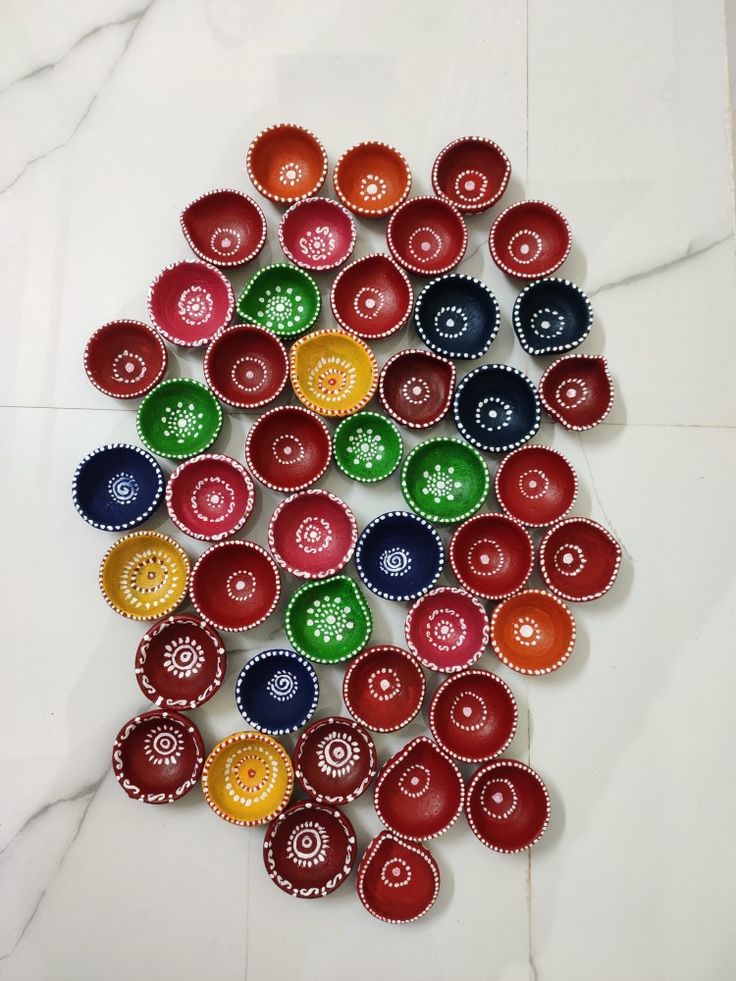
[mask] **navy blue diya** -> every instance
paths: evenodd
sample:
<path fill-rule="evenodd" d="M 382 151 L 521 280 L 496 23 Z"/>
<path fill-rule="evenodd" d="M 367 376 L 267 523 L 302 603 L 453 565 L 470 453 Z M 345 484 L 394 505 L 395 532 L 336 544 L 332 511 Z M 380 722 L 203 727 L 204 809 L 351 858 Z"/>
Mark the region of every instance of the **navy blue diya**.
<path fill-rule="evenodd" d="M 539 429 L 541 418 L 540 400 L 534 385 L 526 375 L 517 369 L 503 364 L 488 364 L 479 366 L 467 374 L 457 386 L 453 406 L 454 419 L 459 432 L 469 443 L 486 452 L 509 452 L 527 442 Z"/>
<path fill-rule="evenodd" d="M 307 660 L 292 650 L 284 649 L 270 649 L 257 654 L 246 663 L 239 673 L 235 688 L 236 704 L 246 723 L 254 729 L 272 735 L 282 735 L 303 727 L 316 709 L 319 697 L 319 683 L 315 671 Z"/>
<path fill-rule="evenodd" d="M 144 522 L 159 506 L 163 498 L 165 482 L 161 468 L 152 455 L 140 447 L 131 444 L 115 443 L 99 447 L 85 457 L 75 471 L 72 486 L 73 503 L 79 514 L 93 527 L 103 530 L 117 532 L 133 528 Z"/>
<path fill-rule="evenodd" d="M 391 511 L 378 516 L 367 525 L 358 540 L 355 552 L 355 563 L 360 578 L 369 589 L 381 598 L 396 601 L 414 600 L 425 593 L 436 583 L 444 564 L 444 551 L 440 537 L 427 521 L 412 513 L 403 511 Z"/>
<path fill-rule="evenodd" d="M 587 295 L 572 282 L 558 278 L 548 278 L 531 283 L 518 295 L 513 308 L 513 326 L 518 339 L 524 350 L 533 355 L 541 355 L 565 352 L 576 348 L 589 334 L 593 320 L 593 312 Z"/>
<path fill-rule="evenodd" d="M 441 355 L 452 358 L 474 359 L 480 357 L 487 352 L 500 327 L 500 308 L 495 296 L 485 284 L 475 278 L 460 274 L 451 274 L 437 277 L 423 289 L 417 300 L 414 314 L 417 331 L 428 348 Z"/>

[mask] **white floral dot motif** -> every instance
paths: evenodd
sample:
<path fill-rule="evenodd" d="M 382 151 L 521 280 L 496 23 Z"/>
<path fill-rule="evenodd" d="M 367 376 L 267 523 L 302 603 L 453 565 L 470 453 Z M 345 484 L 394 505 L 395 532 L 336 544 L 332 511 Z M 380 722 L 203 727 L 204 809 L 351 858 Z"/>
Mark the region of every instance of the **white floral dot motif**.
<path fill-rule="evenodd" d="M 235 228 L 231 227 L 217 227 L 211 235 L 210 243 L 212 250 L 220 256 L 227 258 L 237 253 L 240 247 L 242 239 L 241 233 Z"/>
<path fill-rule="evenodd" d="M 178 727 L 163 722 L 152 727 L 146 734 L 144 741 L 144 752 L 149 762 L 155 765 L 168 766 L 176 764 L 184 751 L 184 738 Z"/>
<path fill-rule="evenodd" d="M 373 319 L 378 315 L 384 304 L 384 296 L 377 288 L 365 286 L 359 289 L 354 298 L 353 303 L 353 307 L 357 315 L 365 319 Z"/>
<path fill-rule="evenodd" d="M 121 591 L 130 605 L 135 608 L 143 607 L 149 609 L 164 605 L 174 595 L 179 583 L 179 577 L 173 572 L 166 558 L 152 548 L 148 548 L 136 555 L 127 562 L 121 573 L 119 583 Z"/>
<path fill-rule="evenodd" d="M 475 692 L 467 691 L 453 698 L 450 709 L 450 717 L 453 724 L 458 728 L 467 732 L 475 732 L 481 729 L 488 719 L 488 710 L 485 702 L 482 697 Z"/>
<path fill-rule="evenodd" d="M 285 163 L 279 168 L 278 174 L 278 178 L 281 184 L 287 187 L 294 187 L 303 179 L 303 169 L 300 164 L 292 160 Z"/>
<path fill-rule="evenodd" d="M 184 322 L 191 326 L 198 326 L 207 322 L 211 316 L 215 305 L 212 296 L 202 285 L 192 285 L 184 290 L 178 300 L 178 312 Z"/>
<path fill-rule="evenodd" d="M 437 231 L 428 226 L 421 226 L 410 234 L 407 245 L 409 252 L 418 263 L 429 263 L 437 258 L 442 248 L 442 240 Z"/>
<path fill-rule="evenodd" d="M 589 396 L 589 389 L 585 382 L 580 378 L 567 379 L 558 385 L 555 391 L 555 397 L 560 406 L 568 409 L 575 408 L 586 400 Z"/>
<path fill-rule="evenodd" d="M 228 596 L 233 600 L 237 602 L 244 602 L 250 599 L 254 595 L 256 588 L 256 579 L 252 572 L 248 570 L 236 570 L 227 577 L 226 582 L 226 591 Z"/>
<path fill-rule="evenodd" d="M 243 392 L 253 392 L 261 387 L 267 375 L 268 368 L 264 359 L 255 355 L 244 355 L 236 360 L 231 369 L 230 375 L 234 385 Z"/>
<path fill-rule="evenodd" d="M 374 669 L 367 681 L 369 693 L 376 699 L 383 702 L 389 701 L 397 696 L 401 693 L 401 682 L 398 674 L 393 668 L 385 667 Z"/>
<path fill-rule="evenodd" d="M 535 647 L 542 639 L 542 633 L 535 619 L 526 615 L 518 617 L 513 624 L 512 629 L 515 642 L 520 645 L 526 647 Z"/>
<path fill-rule="evenodd" d="M 541 236 L 532 230 L 528 229 L 521 229 L 512 235 L 508 244 L 508 249 L 509 253 L 515 262 L 522 265 L 533 263 L 541 254 L 543 249 L 543 242 Z"/>
<path fill-rule="evenodd" d="M 354 615 L 350 604 L 339 595 L 332 596 L 328 594 L 316 599 L 306 610 L 306 624 L 311 630 L 315 638 L 321 638 L 325 643 L 342 642 L 346 634 L 355 628 Z"/>
<path fill-rule="evenodd" d="M 475 409 L 475 421 L 482 428 L 491 432 L 497 432 L 509 426 L 513 417 L 513 408 L 508 402 L 497 396 L 489 396 L 480 400 Z"/>
<path fill-rule="evenodd" d="M 256 754 L 249 750 L 245 749 L 234 753 L 226 759 L 224 770 L 225 786 L 228 793 L 236 803 L 249 807 L 267 798 L 276 784 L 279 768 L 265 755 Z"/>
<path fill-rule="evenodd" d="M 327 225 L 322 225 L 306 231 L 298 243 L 304 257 L 316 262 L 324 261 L 334 254 L 336 246 L 335 236 Z"/>
<path fill-rule="evenodd" d="M 292 465 L 301 461 L 305 456 L 305 449 L 303 443 L 295 436 L 285 435 L 275 437 L 272 448 L 275 459 L 279 464 L 286 465 Z"/>
<path fill-rule="evenodd" d="M 411 868 L 408 862 L 404 859 L 400 857 L 394 857 L 386 862 L 381 870 L 380 876 L 385 885 L 391 888 L 396 888 L 406 886 L 411 880 Z"/>
<path fill-rule="evenodd" d="M 128 505 L 134 503 L 139 494 L 139 486 L 132 474 L 126 472 L 122 472 L 108 479 L 108 490 L 111 497 L 117 504 L 124 505 Z"/>
<path fill-rule="evenodd" d="M 279 284 L 272 289 L 266 289 L 263 294 L 257 297 L 257 302 L 262 309 L 256 310 L 256 318 L 271 330 L 291 330 L 302 325 L 302 319 L 305 309 L 302 295 L 289 286 L 283 287 Z"/>
<path fill-rule="evenodd" d="M 420 493 L 432 499 L 433 503 L 439 505 L 444 501 L 451 502 L 456 499 L 457 493 L 462 487 L 462 482 L 455 477 L 456 469 L 451 465 L 445 469 L 441 464 L 436 463 L 433 469 L 422 471 L 422 481 L 419 486 Z"/>
<path fill-rule="evenodd" d="M 124 384 L 136 384 L 144 377 L 147 367 L 144 359 L 140 354 L 132 352 L 126 349 L 115 355 L 112 362 L 111 369 L 113 377 L 118 381 Z"/>
<path fill-rule="evenodd" d="M 481 576 L 492 576 L 503 570 L 507 563 L 507 558 L 498 544 L 491 539 L 484 538 L 473 544 L 469 552 L 469 564 L 475 574 Z"/>
<path fill-rule="evenodd" d="M 418 798 L 424 795 L 429 789 L 431 781 L 431 777 L 430 770 L 425 766 L 421 764 L 413 764 L 404 771 L 401 775 L 398 782 L 399 789 L 407 796 L 411 798 Z"/>
<path fill-rule="evenodd" d="M 587 559 L 583 550 L 578 544 L 569 543 L 561 546 L 557 549 L 553 557 L 553 563 L 557 571 L 564 576 L 573 577 L 578 575 L 583 569 L 587 563 Z"/>
<path fill-rule="evenodd" d="M 295 537 L 297 545 L 307 554 L 317 554 L 326 550 L 331 544 L 334 538 L 330 523 L 325 519 L 318 516 L 308 516 L 301 521 L 296 530 Z"/>
<path fill-rule="evenodd" d="M 532 331 L 539 337 L 546 339 L 559 337 L 563 332 L 566 323 L 564 315 L 553 309 L 545 307 L 534 312 L 530 317 Z"/>
<path fill-rule="evenodd" d="M 428 642 L 436 649 L 444 652 L 458 650 L 467 639 L 468 627 L 465 618 L 455 610 L 447 607 L 432 611 L 427 621 L 425 632 Z"/>
<path fill-rule="evenodd" d="M 488 177 L 477 169 L 467 168 L 458 173 L 453 183 L 454 193 L 456 197 L 465 202 L 473 203 L 483 199 L 486 194 L 488 186 Z"/>
<path fill-rule="evenodd" d="M 203 522 L 215 524 L 221 523 L 233 513 L 235 506 L 235 492 L 232 485 L 217 475 L 212 475 L 201 479 L 196 483 L 192 491 L 190 502 L 194 514 Z"/>
<path fill-rule="evenodd" d="M 429 384 L 425 379 L 414 376 L 406 380 L 400 387 L 400 394 L 407 402 L 413 405 L 421 405 L 429 400 L 431 396 L 431 389 Z"/>
<path fill-rule="evenodd" d="M 363 467 L 369 471 L 377 464 L 383 461 L 386 451 L 380 434 L 375 432 L 370 426 L 360 426 L 348 437 L 346 451 L 354 467 Z"/>
<path fill-rule="evenodd" d="M 379 201 L 387 194 L 387 184 L 385 180 L 379 176 L 374 174 L 367 174 L 361 178 L 359 185 L 359 195 L 364 201 L 371 202 Z"/>
<path fill-rule="evenodd" d="M 329 837 L 323 826 L 314 820 L 305 820 L 293 828 L 287 840 L 286 849 L 287 856 L 293 863 L 302 868 L 311 868 L 324 862 L 329 844 Z"/>
<path fill-rule="evenodd" d="M 201 645 L 188 636 L 174 638 L 165 644 L 164 648 L 163 661 L 164 668 L 170 673 L 179 679 L 191 677 L 199 672 L 205 661 L 205 651 Z"/>
<path fill-rule="evenodd" d="M 267 692 L 278 701 L 283 702 L 291 700 L 297 692 L 299 687 L 297 677 L 291 672 L 285 669 L 280 669 L 270 678 L 266 686 Z"/>
<path fill-rule="evenodd" d="M 347 359 L 331 355 L 320 358 L 307 374 L 307 382 L 312 391 L 317 393 L 322 400 L 329 402 L 337 402 L 347 400 L 356 386 L 357 372 L 355 365 Z"/>
<path fill-rule="evenodd" d="M 518 805 L 518 795 L 512 782 L 505 778 L 495 778 L 483 787 L 480 797 L 480 804 L 485 813 L 491 818 L 502 820 L 509 818 L 514 812 Z"/>
<path fill-rule="evenodd" d="M 534 500 L 541 498 L 546 494 L 549 488 L 549 479 L 543 471 L 536 468 L 531 468 L 521 474 L 518 481 L 519 490 L 524 497 Z"/>
<path fill-rule="evenodd" d="M 402 576 L 411 570 L 412 564 L 412 558 L 409 552 L 404 548 L 397 546 L 385 550 L 379 557 L 378 564 L 381 572 L 390 577 L 397 577 Z"/>
<path fill-rule="evenodd" d="M 204 426 L 203 419 L 204 413 L 198 410 L 193 402 L 185 403 L 179 400 L 175 405 L 171 404 L 165 405 L 161 419 L 164 435 L 168 437 L 173 437 L 176 443 L 181 445 L 199 434 Z"/>
<path fill-rule="evenodd" d="M 327 734 L 319 743 L 316 749 L 317 761 L 319 769 L 328 776 L 334 778 L 343 777 L 356 767 L 359 762 L 361 754 L 361 745 L 353 736 L 346 733 L 333 731 Z"/>
<path fill-rule="evenodd" d="M 468 316 L 462 308 L 456 305 L 441 307 L 436 313 L 434 317 L 434 325 L 440 337 L 450 340 L 459 338 L 465 333 L 468 327 Z"/>

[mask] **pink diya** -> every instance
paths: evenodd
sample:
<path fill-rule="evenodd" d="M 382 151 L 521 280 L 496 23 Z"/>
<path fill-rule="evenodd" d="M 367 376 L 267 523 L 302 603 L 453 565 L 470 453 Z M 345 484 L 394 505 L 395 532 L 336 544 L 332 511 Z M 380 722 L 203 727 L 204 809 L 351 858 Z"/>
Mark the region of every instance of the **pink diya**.
<path fill-rule="evenodd" d="M 549 824 L 550 804 L 547 789 L 538 774 L 528 766 L 516 760 L 500 759 L 487 762 L 475 772 L 468 785 L 465 808 L 469 824 L 477 838 L 487 847 L 497 852 L 514 853 L 528 849 L 540 839 Z"/>
<path fill-rule="evenodd" d="M 616 579 L 622 556 L 621 546 L 606 528 L 591 519 L 575 517 L 560 520 L 546 532 L 539 547 L 539 560 L 542 577 L 550 590 L 562 599 L 581 602 L 593 600 L 603 596 L 612 586 Z"/>
<path fill-rule="evenodd" d="M 231 536 L 243 526 L 251 513 L 255 502 L 255 488 L 252 480 L 244 466 L 232 458 L 221 454 L 206 453 L 190 459 L 179 465 L 170 477 L 166 489 L 166 504 L 171 519 L 178 528 L 192 538 L 204 541 L 217 541 Z"/>
<path fill-rule="evenodd" d="M 203 367 L 206 382 L 215 395 L 223 402 L 236 408 L 245 409 L 257 409 L 275 400 L 284 389 L 288 376 L 288 358 L 284 346 L 277 336 L 269 330 L 250 324 L 236 324 L 221 328 L 206 349 Z"/>
<path fill-rule="evenodd" d="M 368 647 L 351 662 L 343 678 L 343 699 L 350 714 L 366 728 L 379 732 L 393 732 L 409 724 L 421 708 L 426 688 L 425 678 L 419 662 L 404 649 L 388 645 Z"/>
<path fill-rule="evenodd" d="M 250 470 L 261 483 L 274 490 L 289 493 L 304 489 L 317 481 L 326 471 L 331 459 L 332 447 L 330 432 L 321 418 L 312 411 L 299 406 L 285 406 L 269 410 L 254 422 L 247 435 L 245 446 L 246 461 Z"/>
<path fill-rule="evenodd" d="M 426 913 L 433 905 L 439 892 L 440 880 L 439 867 L 428 849 L 421 844 L 405 842 L 384 829 L 369 844 L 358 866 L 356 884 L 359 897 L 366 910 L 379 920 L 390 923 L 406 923 L 414 921 Z"/>
<path fill-rule="evenodd" d="M 323 197 L 311 197 L 293 204 L 283 215 L 279 228 L 279 240 L 284 254 L 296 265 L 311 271 L 325 271 L 335 268 L 345 262 L 352 252 L 356 242 L 356 231 L 354 222 L 348 211 L 339 203 Z"/>
<path fill-rule="evenodd" d="M 404 349 L 392 356 L 384 365 L 379 376 L 378 394 L 382 407 L 399 423 L 409 428 L 427 428 L 439 422 L 447 413 L 452 398 L 456 376 L 454 364 L 440 356 L 421 349 Z"/>
<path fill-rule="evenodd" d="M 118 320 L 105 323 L 93 333 L 87 342 L 84 353 L 84 368 L 91 383 L 102 393 L 115 398 L 126 399 L 140 397 L 151 391 L 164 376 L 168 363 L 168 353 L 166 347 L 158 333 L 146 324 L 133 320 Z"/>
<path fill-rule="evenodd" d="M 481 598 L 496 600 L 505 598 L 522 589 L 531 574 L 534 563 L 534 545 L 526 529 L 514 519 L 499 513 L 483 513 L 470 518 L 459 527 L 452 536 L 449 553 L 452 569 L 461 586 Z"/>
<path fill-rule="evenodd" d="M 336 320 L 345 329 L 366 340 L 380 339 L 394 334 L 406 324 L 412 312 L 413 300 L 412 286 L 406 273 L 384 253 L 374 253 L 357 259 L 340 271 L 334 281 L 331 291 L 331 307 Z"/>
<path fill-rule="evenodd" d="M 318 720 L 310 725 L 300 736 L 295 747 L 293 758 L 296 778 L 305 793 L 318 802 L 336 805 L 343 805 L 355 800 L 363 794 L 378 771 L 375 746 L 368 732 L 359 724 L 349 719 L 335 716 Z"/>
<path fill-rule="evenodd" d="M 231 267 L 245 265 L 257 256 L 265 244 L 267 233 L 266 221 L 263 212 L 254 200 L 242 192 L 230 189 L 219 189 L 208 192 L 193 201 L 181 212 L 180 223 L 184 234 L 191 248 L 199 258 L 216 266 Z"/>
<path fill-rule="evenodd" d="M 608 372 L 606 359 L 601 356 L 571 354 L 560 358 L 547 368 L 540 381 L 539 391 L 542 404 L 550 416 L 569 430 L 582 431 L 595 427 L 605 419 L 611 409 L 614 398 L 612 381 Z"/>
<path fill-rule="evenodd" d="M 268 618 L 273 611 L 280 595 L 281 585 L 277 566 L 267 551 L 256 543 L 243 540 L 234 540 L 211 545 L 198 559 L 192 571 L 190 583 L 190 595 L 197 612 L 209 623 L 218 629 L 228 631 L 243 631 L 253 628 Z"/>
<path fill-rule="evenodd" d="M 460 212 L 446 200 L 430 196 L 423 196 L 408 199 L 394 211 L 389 221 L 386 236 L 390 253 L 397 262 L 409 271 L 421 275 L 438 275 L 454 268 L 462 260 L 467 244 L 468 232 Z"/>
<path fill-rule="evenodd" d="M 515 450 L 503 459 L 496 473 L 495 482 L 496 495 L 503 510 L 512 517 L 528 526 L 539 527 L 555 522 L 565 515 L 573 505 L 577 492 L 577 479 L 574 469 L 565 456 L 550 447 L 538 445 L 528 445 Z"/>
<path fill-rule="evenodd" d="M 190 614 L 175 614 L 164 618 L 149 628 L 138 645 L 135 661 L 135 675 L 140 689 L 147 698 L 162 708 L 180 710 L 196 708 L 208 701 L 216 692 L 224 680 L 227 663 L 226 653 L 220 637 L 214 629 L 198 617 Z"/>
<path fill-rule="evenodd" d="M 229 282 L 222 272 L 210 264 L 197 260 L 182 260 L 163 269 L 150 286 L 148 296 L 148 308 L 152 323 L 164 337 L 172 343 L 187 347 L 196 347 L 206 345 L 218 330 L 231 322 L 234 309 L 234 295 Z"/>
<path fill-rule="evenodd" d="M 322 144 L 315 135 L 303 127 L 293 124 L 284 123 L 273 125 L 260 132 L 249 145 L 246 161 L 246 170 L 256 189 L 265 197 L 277 204 L 289 204 L 315 194 L 322 185 L 327 175 L 328 161 L 326 152 Z"/>
<path fill-rule="evenodd" d="M 429 722 L 432 734 L 440 746 L 457 759 L 471 763 L 483 762 L 504 752 L 510 743 L 516 730 L 518 718 L 516 703 L 510 688 L 497 676 L 488 671 L 480 669 L 466 669 L 446 679 L 437 689 L 430 703 Z"/>
<path fill-rule="evenodd" d="M 165 804 L 180 799 L 198 783 L 204 764 L 204 744 L 198 729 L 187 717 L 176 712 L 157 709 L 137 716 L 125 723 L 115 739 L 112 757 L 113 772 L 118 782 L 129 797 L 150 804 Z"/>
<path fill-rule="evenodd" d="M 478 660 L 489 644 L 489 620 L 483 604 L 475 597 L 461 589 L 450 587 L 440 587 L 419 598 L 409 610 L 405 623 L 405 636 L 410 650 L 424 666 L 439 672 L 450 673 L 460 671 Z"/>
<path fill-rule="evenodd" d="M 492 257 L 497 266 L 509 275 L 525 279 L 537 279 L 548 276 L 564 262 L 569 253 L 571 245 L 571 233 L 567 221 L 560 211 L 546 202 L 535 200 L 525 200 L 510 206 L 497 217 L 490 231 L 489 246 Z"/>
<path fill-rule="evenodd" d="M 453 141 L 442 149 L 435 160 L 432 172 L 432 186 L 437 195 L 448 200 L 461 212 L 471 214 L 482 212 L 498 202 L 507 187 L 511 173 L 511 164 L 503 150 L 492 140 L 480 137 L 463 137 Z"/>
<path fill-rule="evenodd" d="M 332 576 L 342 568 L 352 556 L 357 538 L 357 525 L 352 511 L 342 500 L 326 490 L 313 489 L 299 492 L 281 502 L 272 515 L 268 529 L 269 547 L 277 562 L 288 572 L 301 578 L 312 579 Z"/>

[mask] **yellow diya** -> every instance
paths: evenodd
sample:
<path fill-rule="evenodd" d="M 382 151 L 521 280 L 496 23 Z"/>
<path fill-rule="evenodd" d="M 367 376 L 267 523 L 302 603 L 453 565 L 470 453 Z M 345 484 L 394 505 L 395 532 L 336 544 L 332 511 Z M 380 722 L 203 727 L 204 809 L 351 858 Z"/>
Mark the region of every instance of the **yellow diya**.
<path fill-rule="evenodd" d="M 129 534 L 119 539 L 104 555 L 99 570 L 100 589 L 107 603 L 120 615 L 136 620 L 152 620 L 168 615 L 180 605 L 186 596 L 190 569 L 190 563 L 187 555 L 178 543 L 166 535 L 151 531 L 142 531 Z"/>
<path fill-rule="evenodd" d="M 290 799 L 294 785 L 294 774 L 290 757 L 282 745 L 269 735 L 253 731 L 243 731 L 231 735 L 216 745 L 205 762 L 202 777 L 203 792 L 207 803 L 218 816 L 231 823 L 242 826 L 260 825 L 270 821 L 282 811 Z"/>
<path fill-rule="evenodd" d="M 300 401 L 307 407 L 324 416 L 343 417 L 357 412 L 369 402 L 377 387 L 378 369 L 375 357 L 369 347 L 358 338 L 340 330 L 320 330 L 307 335 L 294 343 L 290 353 L 290 377 L 293 389 Z"/>

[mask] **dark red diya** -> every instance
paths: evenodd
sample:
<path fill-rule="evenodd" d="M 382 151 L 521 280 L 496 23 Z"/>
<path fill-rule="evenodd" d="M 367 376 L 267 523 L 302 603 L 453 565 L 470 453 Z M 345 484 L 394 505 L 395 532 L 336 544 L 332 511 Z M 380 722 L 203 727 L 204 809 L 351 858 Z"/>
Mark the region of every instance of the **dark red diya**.
<path fill-rule="evenodd" d="M 229 282 L 222 272 L 210 264 L 197 260 L 184 260 L 166 267 L 151 284 L 148 295 L 148 309 L 153 324 L 166 339 L 173 343 L 187 347 L 197 347 L 207 344 L 218 330 L 230 323 L 234 309 L 234 295 Z"/>
<path fill-rule="evenodd" d="M 175 614 L 167 617 L 152 626 L 141 639 L 136 652 L 135 665 L 136 680 L 146 698 L 165 709 L 194 709 L 209 700 L 219 688 L 225 676 L 227 661 L 225 650 L 220 637 L 212 627 L 196 616 L 188 614 Z"/>
<path fill-rule="evenodd" d="M 324 897 L 337 889 L 349 875 L 355 862 L 357 852 L 355 832 L 349 820 L 335 807 L 308 800 L 292 804 L 270 823 L 263 844 L 264 865 L 271 880 L 286 893 L 295 897 L 307 899 Z"/>
<path fill-rule="evenodd" d="M 565 261 L 571 246 L 571 233 L 567 221 L 560 211 L 546 202 L 529 199 L 510 206 L 497 217 L 490 231 L 489 244 L 492 257 L 497 266 L 509 275 L 524 279 L 536 279 L 549 275 Z"/>
<path fill-rule="evenodd" d="M 529 445 L 515 450 L 503 459 L 496 473 L 495 488 L 498 501 L 505 512 L 527 526 L 539 527 L 555 522 L 565 515 L 573 505 L 577 492 L 577 479 L 574 469 L 565 456 L 550 447 L 538 445 Z"/>
<path fill-rule="evenodd" d="M 253 260 L 261 251 L 266 241 L 267 231 L 265 216 L 255 201 L 244 193 L 230 189 L 219 189 L 208 192 L 190 203 L 181 213 L 180 224 L 188 243 L 198 257 L 217 266 L 231 267 L 244 265 Z"/>
<path fill-rule="evenodd" d="M 259 133 L 250 144 L 246 160 L 247 172 L 256 189 L 265 197 L 278 204 L 289 204 L 314 194 L 323 184 L 327 174 L 328 162 L 326 151 L 317 137 L 308 130 L 295 124 L 282 123 L 273 125 Z"/>
<path fill-rule="evenodd" d="M 351 509 L 339 498 L 325 490 L 312 489 L 300 492 L 286 499 L 276 508 L 269 523 L 268 534 L 269 547 L 276 560 L 288 572 L 301 578 L 314 579 L 335 575 L 352 557 L 357 537 L 357 525 Z"/>
<path fill-rule="evenodd" d="M 432 172 L 432 185 L 436 194 L 448 200 L 463 213 L 471 214 L 482 212 L 498 202 L 507 187 L 511 172 L 511 165 L 507 156 L 497 144 L 489 139 L 480 137 L 462 137 L 445 146 L 435 160 Z"/>
<path fill-rule="evenodd" d="M 456 266 L 462 259 L 467 245 L 468 234 L 462 215 L 452 204 L 440 198 L 424 196 L 409 199 L 397 208 L 392 214 L 387 227 L 387 243 L 392 256 L 406 269 L 419 275 L 436 275 L 447 272 Z"/>
<path fill-rule="evenodd" d="M 427 428 L 439 422 L 448 412 L 454 389 L 456 373 L 451 361 L 421 349 L 404 349 L 392 356 L 384 365 L 379 376 L 378 390 L 379 400 L 384 408 L 396 421 L 409 428 Z"/>
<path fill-rule="evenodd" d="M 382 732 L 393 732 L 409 724 L 421 708 L 426 688 L 425 676 L 419 663 L 411 654 L 401 648 L 387 645 L 369 647 L 350 663 L 343 679 L 343 699 L 350 714 L 360 723 L 373 731 Z"/>
<path fill-rule="evenodd" d="M 166 489 L 166 504 L 171 519 L 178 528 L 192 538 L 203 541 L 218 541 L 231 536 L 242 527 L 252 512 L 255 501 L 255 486 L 245 467 L 231 457 L 219 454 L 203 454 L 186 461 L 176 468 L 169 480 Z"/>
<path fill-rule="evenodd" d="M 335 268 L 345 262 L 352 252 L 356 241 L 356 229 L 352 218 L 346 209 L 337 202 L 321 197 L 312 197 L 295 203 L 283 215 L 279 228 L 279 240 L 286 257 L 302 268 L 315 271 L 323 271 Z"/>
<path fill-rule="evenodd" d="M 411 652 L 427 667 L 433 670 L 446 673 L 457 672 L 477 661 L 487 647 L 489 640 L 489 620 L 484 606 L 478 599 L 463 590 L 452 587 L 441 587 L 423 595 L 410 609 L 405 620 L 405 636 Z"/>
<path fill-rule="evenodd" d="M 326 425 L 320 417 L 306 408 L 295 406 L 286 406 L 269 410 L 255 421 L 248 433 L 245 446 L 246 461 L 251 471 L 260 482 L 274 490 L 289 493 L 304 489 L 318 480 L 325 472 L 330 462 L 332 450 L 330 433 Z"/>
<path fill-rule="evenodd" d="M 408 163 L 403 155 L 393 147 L 379 141 L 367 141 L 356 145 L 345 151 L 337 161 L 333 175 L 333 184 L 337 196 L 348 209 L 367 218 L 387 215 L 408 197 L 412 179 Z"/>
<path fill-rule="evenodd" d="M 440 884 L 440 874 L 438 865 L 428 849 L 421 844 L 405 842 L 384 829 L 369 844 L 358 866 L 356 884 L 359 897 L 366 910 L 379 920 L 390 923 L 407 923 L 418 919 L 432 907 L 438 895 Z"/>
<path fill-rule="evenodd" d="M 488 671 L 480 669 L 467 669 L 446 679 L 437 689 L 430 703 L 429 716 L 430 730 L 440 746 L 457 759 L 471 763 L 483 762 L 500 754 L 508 747 L 515 733 L 518 719 L 516 703 L 510 688 L 497 676 Z"/>
<path fill-rule="evenodd" d="M 374 795 L 376 813 L 387 829 L 400 837 L 420 841 L 438 836 L 452 826 L 463 808 L 464 786 L 460 772 L 449 754 L 426 736 L 418 736 L 388 760 L 378 775 Z"/>
<path fill-rule="evenodd" d="M 411 315 L 413 303 L 413 293 L 410 281 L 405 272 L 383 253 L 373 253 L 356 260 L 344 268 L 336 277 L 331 290 L 331 307 L 336 320 L 342 327 L 367 340 L 383 338 L 395 333 L 405 325 Z"/>
<path fill-rule="evenodd" d="M 204 764 L 204 744 L 198 728 L 185 716 L 170 710 L 156 710 L 138 715 L 124 724 L 115 740 L 112 757 L 113 773 L 128 797 L 150 804 L 165 804 L 180 799 L 199 782 Z"/>
<path fill-rule="evenodd" d="M 591 429 L 603 421 L 612 407 L 614 396 L 612 381 L 608 372 L 606 359 L 601 356 L 572 354 L 560 358 L 548 367 L 541 378 L 539 389 L 542 404 L 550 416 L 569 430 L 580 431 Z"/>
<path fill-rule="evenodd" d="M 546 532 L 539 547 L 539 561 L 542 577 L 550 590 L 563 599 L 582 602 L 596 599 L 604 595 L 612 586 L 616 578 L 622 557 L 621 547 L 614 537 L 600 524 L 588 518 L 571 517 L 559 521 Z"/>
<path fill-rule="evenodd" d="M 540 839 L 549 824 L 550 804 L 547 789 L 538 774 L 524 763 L 509 759 L 500 759 L 487 762 L 475 772 L 468 786 L 465 807 L 469 824 L 477 838 L 487 847 L 497 852 L 514 853 L 528 849 Z"/>
<path fill-rule="evenodd" d="M 275 400 L 284 389 L 288 376 L 288 357 L 282 343 L 276 335 L 266 329 L 250 324 L 236 324 L 224 328 L 217 333 L 206 349 L 204 360 L 204 374 L 208 386 L 221 401 L 231 406 L 242 409 L 257 409 Z"/>
<path fill-rule="evenodd" d="M 165 345 L 157 332 L 142 322 L 131 320 L 118 320 L 104 324 L 93 333 L 87 342 L 84 353 L 84 368 L 91 383 L 102 393 L 115 398 L 126 399 L 144 396 L 163 378 L 168 364 L 168 353 Z"/>
<path fill-rule="evenodd" d="M 265 620 L 273 611 L 280 595 L 281 585 L 277 566 L 267 551 L 258 544 L 243 539 L 213 544 L 200 557 L 195 564 L 190 577 L 190 596 L 197 611 L 207 622 L 219 629 L 227 631 L 244 631 L 256 626 Z"/>
<path fill-rule="evenodd" d="M 523 587 L 531 574 L 534 563 L 534 546 L 526 529 L 514 519 L 499 513 L 484 513 L 468 519 L 453 534 L 450 545 L 450 561 L 454 574 L 463 587 L 481 598 L 499 600 L 511 595 Z"/>
<path fill-rule="evenodd" d="M 375 746 L 369 733 L 359 724 L 349 719 L 340 717 L 330 717 L 316 721 L 305 730 L 298 739 L 294 752 L 295 777 L 304 791 L 312 798 L 321 803 L 343 805 L 355 800 L 363 794 L 377 773 L 377 760 Z"/>

